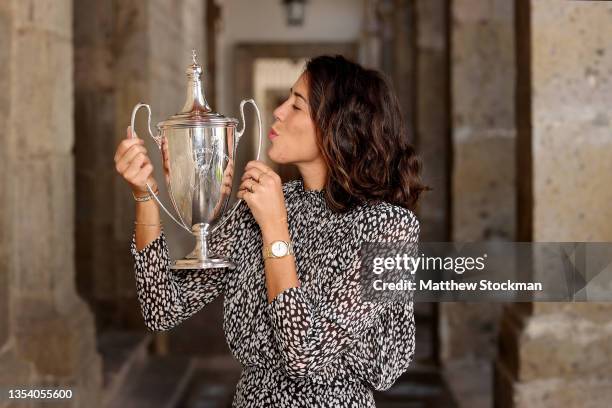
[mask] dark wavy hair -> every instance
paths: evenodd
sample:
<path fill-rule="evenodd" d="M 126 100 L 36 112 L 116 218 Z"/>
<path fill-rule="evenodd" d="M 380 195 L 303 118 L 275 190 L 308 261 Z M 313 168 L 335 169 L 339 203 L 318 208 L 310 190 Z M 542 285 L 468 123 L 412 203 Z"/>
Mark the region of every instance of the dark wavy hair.
<path fill-rule="evenodd" d="M 344 212 L 356 204 L 372 200 L 380 200 L 412 210 L 416 208 L 419 197 L 424 190 L 432 189 L 420 183 L 421 162 L 410 142 L 397 97 L 382 74 L 374 70 L 367 69 L 338 55 L 334 56 L 320 56 L 309 60 L 304 68 L 309 90 L 309 102 L 311 114 L 317 130 L 317 141 L 328 169 L 328 175 L 325 187 L 325 198 L 329 206 L 337 212 Z"/>

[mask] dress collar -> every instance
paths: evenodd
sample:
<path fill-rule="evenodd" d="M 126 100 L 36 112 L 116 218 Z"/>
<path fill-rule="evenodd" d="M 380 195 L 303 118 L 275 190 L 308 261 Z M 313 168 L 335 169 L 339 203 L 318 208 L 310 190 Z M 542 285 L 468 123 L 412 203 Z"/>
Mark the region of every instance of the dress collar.
<path fill-rule="evenodd" d="M 325 189 L 324 188 L 320 190 L 309 190 L 304 188 L 303 181 L 302 179 L 298 179 L 297 182 L 297 190 L 300 194 L 323 198 L 324 198 L 325 193 Z"/>

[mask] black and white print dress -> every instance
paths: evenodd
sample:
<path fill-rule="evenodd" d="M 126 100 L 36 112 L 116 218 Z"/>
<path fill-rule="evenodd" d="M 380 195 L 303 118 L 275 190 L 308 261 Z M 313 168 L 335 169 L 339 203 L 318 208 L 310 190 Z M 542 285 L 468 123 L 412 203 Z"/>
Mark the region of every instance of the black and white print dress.
<path fill-rule="evenodd" d="M 245 202 L 241 203 L 228 222 L 209 237 L 209 248 L 214 253 L 230 257 L 237 265 L 237 269 L 169 270 L 169 254 L 163 230 L 157 238 L 137 252 L 133 235 L 131 250 L 134 259 L 137 292 L 146 326 L 153 331 L 169 330 L 193 315 L 218 296 L 224 296 L 224 330 L 230 351 L 243 367 L 233 403 L 233 407 L 375 407 L 372 390 L 386 390 L 406 370 L 414 355 L 415 328 L 412 302 L 365 302 L 360 298 L 358 249 L 363 242 L 417 242 L 420 226 L 412 211 L 384 202 L 362 204 L 343 214 L 334 213 L 326 204 L 323 191 L 304 189 L 302 179 L 283 183 L 290 235 L 293 242 L 300 287 L 287 289 L 268 304 L 265 283 L 260 229 Z"/>

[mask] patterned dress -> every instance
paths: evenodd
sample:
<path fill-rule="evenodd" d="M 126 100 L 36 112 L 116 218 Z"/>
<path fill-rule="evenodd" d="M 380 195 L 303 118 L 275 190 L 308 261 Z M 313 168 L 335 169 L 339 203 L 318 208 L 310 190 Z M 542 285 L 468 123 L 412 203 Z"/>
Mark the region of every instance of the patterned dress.
<path fill-rule="evenodd" d="M 287 289 L 268 304 L 265 281 L 260 230 L 246 203 L 242 202 L 226 224 L 209 237 L 209 248 L 214 253 L 230 257 L 237 265 L 236 269 L 185 270 L 173 271 L 169 269 L 169 254 L 164 232 L 141 250 L 137 252 L 133 236 L 131 251 L 134 258 L 137 292 L 146 326 L 153 331 L 167 331 L 193 315 L 218 296 L 224 296 L 224 330 L 230 350 L 243 367 L 233 403 L 234 407 L 375 407 L 372 390 L 386 390 L 406 370 L 414 355 L 415 328 L 412 302 L 364 302 L 360 296 L 359 268 L 361 262 L 358 252 L 362 242 L 417 242 L 420 224 L 412 211 L 384 202 L 364 203 L 343 214 L 334 213 L 327 205 L 322 191 L 304 189 L 302 179 L 283 184 L 290 235 L 294 244 L 296 267 L 301 287 Z"/>

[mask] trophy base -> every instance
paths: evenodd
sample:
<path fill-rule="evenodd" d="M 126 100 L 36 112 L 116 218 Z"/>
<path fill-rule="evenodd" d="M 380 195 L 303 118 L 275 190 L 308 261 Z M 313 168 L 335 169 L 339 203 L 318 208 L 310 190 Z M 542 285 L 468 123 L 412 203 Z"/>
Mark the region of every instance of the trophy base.
<path fill-rule="evenodd" d="M 201 269 L 224 268 L 235 269 L 236 265 L 228 258 L 220 257 L 213 256 L 208 258 L 202 259 L 189 258 L 177 260 L 171 263 L 171 269 L 175 270 L 192 269 Z"/>

